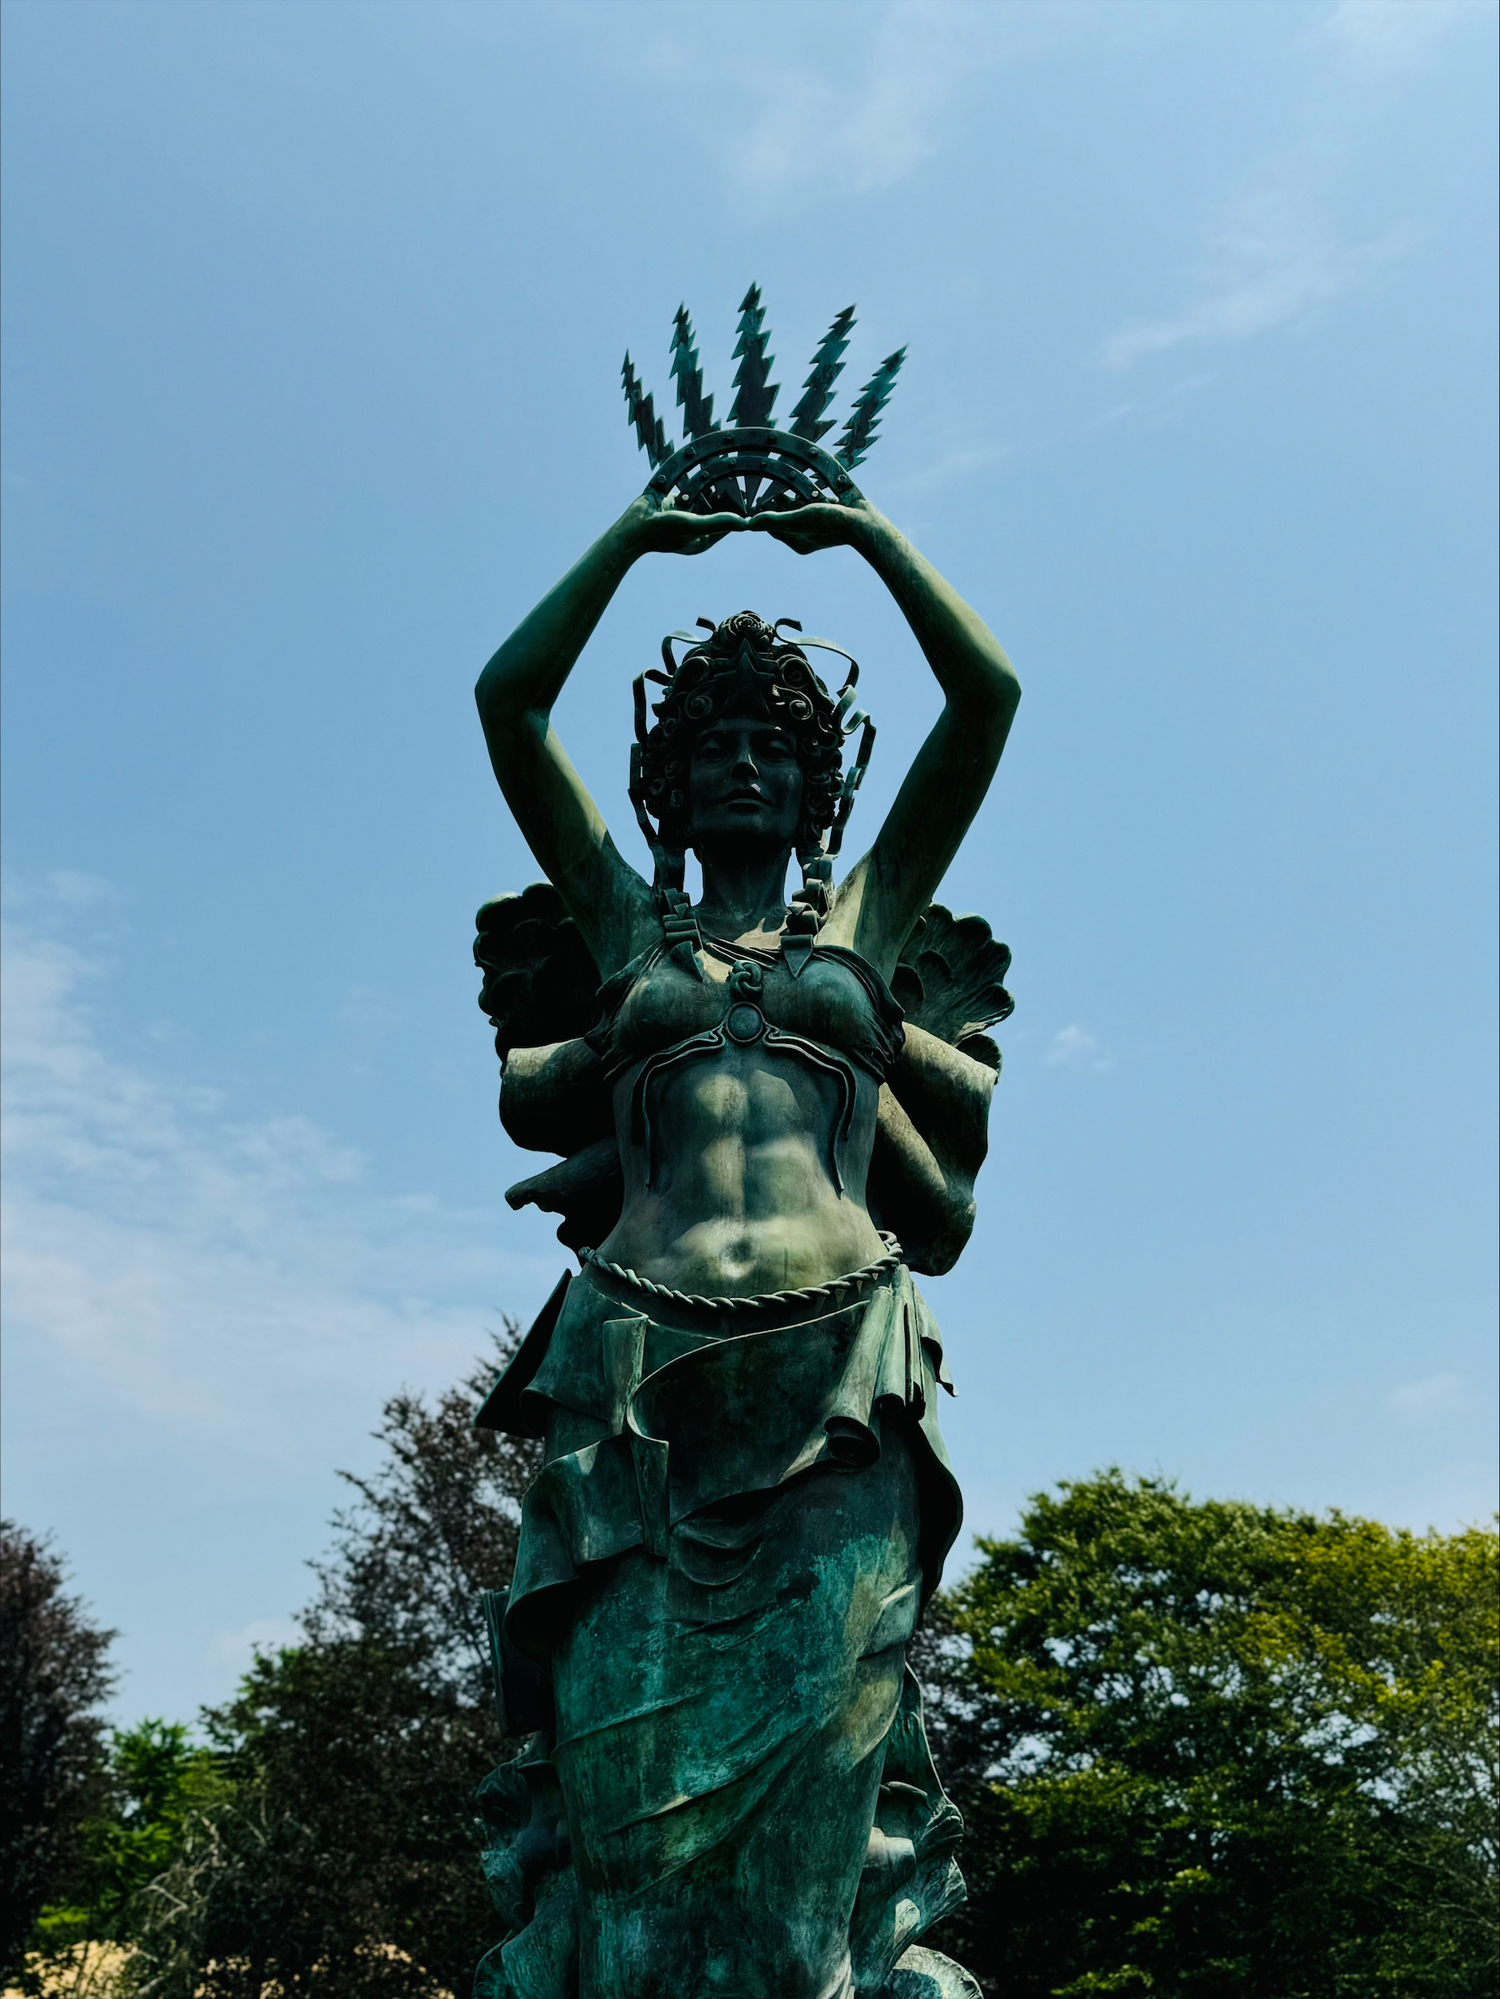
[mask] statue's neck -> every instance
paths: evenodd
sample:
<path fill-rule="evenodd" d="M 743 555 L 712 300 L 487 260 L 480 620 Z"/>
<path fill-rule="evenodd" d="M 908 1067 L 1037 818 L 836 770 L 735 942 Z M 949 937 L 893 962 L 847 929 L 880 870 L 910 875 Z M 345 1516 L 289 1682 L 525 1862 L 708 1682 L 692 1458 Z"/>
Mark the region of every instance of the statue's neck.
<path fill-rule="evenodd" d="M 785 885 L 790 849 L 782 849 L 767 855 L 699 851 L 703 877 L 703 893 L 696 910 L 701 928 L 720 937 L 741 938 L 759 931 L 773 936 L 779 932 L 786 918 Z"/>

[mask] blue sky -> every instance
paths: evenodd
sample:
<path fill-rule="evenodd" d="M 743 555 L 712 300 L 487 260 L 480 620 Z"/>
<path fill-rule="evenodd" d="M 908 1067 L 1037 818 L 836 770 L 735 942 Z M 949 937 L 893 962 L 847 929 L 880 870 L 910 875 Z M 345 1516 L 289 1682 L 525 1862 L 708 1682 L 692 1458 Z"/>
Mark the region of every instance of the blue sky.
<path fill-rule="evenodd" d="M 1177 1475 L 1190 1489 L 1452 1527 L 1494 1507 L 1494 7 L 1399 0 L 1163 4 L 944 0 L 497 5 L 9 0 L 5 15 L 5 1509 L 59 1539 L 80 1588 L 121 1635 L 121 1712 L 189 1715 L 291 1625 L 332 1508 L 389 1391 L 455 1381 L 501 1314 L 534 1311 L 566 1260 L 543 1220 L 500 1199 L 531 1162 L 504 1143 L 468 945 L 478 902 L 535 876 L 489 778 L 470 687 L 492 647 L 644 482 L 617 385 L 626 345 L 667 407 L 670 315 L 685 299 L 722 398 L 741 293 L 761 282 L 786 401 L 835 310 L 859 302 L 847 386 L 903 341 L 911 351 L 864 486 L 991 621 L 1027 690 L 998 784 L 944 892 L 1011 942 L 1015 996 L 975 1238 L 957 1272 L 931 1286 L 961 1389 L 947 1424 L 974 1531 L 1005 1531 L 1027 1492 L 1109 1462 Z M 876 579 L 847 551 L 803 561 L 760 539 L 636 569 L 581 664 L 558 724 L 628 852 L 629 680 L 670 629 L 747 605 L 839 639 L 858 655 L 881 735 L 849 844 L 869 838 L 936 703 L 930 675 Z"/>

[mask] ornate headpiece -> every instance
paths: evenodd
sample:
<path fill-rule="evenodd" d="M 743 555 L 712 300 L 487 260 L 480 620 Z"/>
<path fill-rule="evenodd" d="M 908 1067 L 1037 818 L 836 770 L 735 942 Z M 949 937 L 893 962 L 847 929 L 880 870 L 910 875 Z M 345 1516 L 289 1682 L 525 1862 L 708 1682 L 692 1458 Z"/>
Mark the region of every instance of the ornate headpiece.
<path fill-rule="evenodd" d="M 716 625 L 707 618 L 697 622 L 706 639 L 693 632 L 672 632 L 661 642 L 666 671 L 652 668 L 635 677 L 635 741 L 631 763 L 631 798 L 661 875 L 678 877 L 689 838 L 687 783 L 692 738 L 714 718 L 742 704 L 777 721 L 793 736 L 804 773 L 803 806 L 795 843 L 801 862 L 835 856 L 873 745 L 876 728 L 867 713 L 853 705 L 859 664 L 834 642 L 814 638 L 782 639 L 783 627 L 801 633 L 797 620 L 781 619 L 772 626 L 747 609 Z M 807 658 L 808 646 L 837 653 L 849 668 L 837 695 L 832 695 Z M 843 741 L 857 730 L 863 730 L 859 753 L 848 773 L 842 771 Z M 665 689 L 660 701 L 648 705 L 647 680 Z M 678 641 L 690 647 L 679 663 L 672 652 Z"/>
<path fill-rule="evenodd" d="M 661 642 L 665 669 L 649 669 L 634 680 L 636 741 L 631 750 L 630 797 L 653 857 L 656 891 L 664 913 L 689 921 L 683 886 L 685 852 L 690 842 L 688 780 L 693 738 L 716 717 L 745 702 L 774 718 L 793 736 L 804 775 L 803 802 L 795 843 L 803 878 L 787 928 L 795 934 L 806 930 L 808 947 L 827 906 L 833 863 L 877 734 L 869 714 L 854 705 L 859 665 L 843 648 L 823 639 L 783 640 L 782 628 L 802 631 L 796 620 L 780 619 L 772 626 L 748 610 L 719 623 L 698 619 L 706 638 L 686 631 L 669 634 Z M 847 673 L 837 695 L 832 695 L 807 658 L 806 647 L 834 652 L 847 661 Z M 862 733 L 855 760 L 846 773 L 842 768 L 843 742 L 858 730 Z M 659 702 L 648 704 L 647 680 L 665 689 Z M 672 649 L 680 641 L 690 648 L 678 662 Z"/>
<path fill-rule="evenodd" d="M 853 306 L 840 311 L 820 344 L 788 431 L 770 427 L 771 412 L 780 387 L 769 380 L 772 360 L 759 287 L 752 284 L 742 302 L 735 356 L 740 364 L 733 381 L 737 392 L 726 427 L 713 424 L 713 396 L 704 396 L 696 338 L 686 307 L 678 307 L 672 341 L 672 365 L 687 443 L 674 450 L 627 353 L 621 371 L 629 418 L 654 470 L 646 490 L 695 513 L 732 512 L 747 515 L 820 501 L 851 502 L 860 497 L 850 474 L 867 453 L 906 352 L 904 346 L 883 360 L 856 400 L 834 452 L 825 451 L 818 442 L 834 425 L 825 415 L 855 322 Z"/>
<path fill-rule="evenodd" d="M 691 738 L 731 698 L 749 698 L 793 733 L 804 774 L 804 803 L 795 843 L 803 879 L 788 920 L 789 963 L 799 971 L 828 904 L 832 864 L 875 741 L 875 724 L 853 701 L 859 666 L 843 648 L 821 639 L 782 640 L 783 627 L 801 633 L 795 619 L 770 624 L 744 611 L 718 625 L 700 618 L 707 640 L 691 632 L 672 633 L 663 642 L 664 667 L 637 676 L 630 791 L 637 818 L 654 858 L 655 888 L 669 939 L 689 964 L 697 929 L 683 888 Z M 831 454 L 819 442 L 835 425 L 825 417 L 855 322 L 853 307 L 840 311 L 819 346 L 788 430 L 772 428 L 769 419 L 780 388 L 769 379 L 773 364 L 759 288 L 752 284 L 741 304 L 734 399 L 727 426 L 714 426 L 712 396 L 705 396 L 695 332 L 685 306 L 677 310 L 672 341 L 672 367 L 688 442 L 674 451 L 627 354 L 621 371 L 629 418 L 654 470 L 646 490 L 668 504 L 701 514 L 730 511 L 746 517 L 820 501 L 855 504 L 861 496 L 850 475 L 869 450 L 907 350 L 888 355 L 860 393 Z M 807 660 L 806 646 L 838 653 L 849 668 L 837 695 L 832 695 Z M 848 772 L 842 770 L 843 741 L 862 730 L 858 752 Z M 647 679 L 666 690 L 648 719 Z M 679 663 L 671 649 L 678 640 L 690 646 Z"/>

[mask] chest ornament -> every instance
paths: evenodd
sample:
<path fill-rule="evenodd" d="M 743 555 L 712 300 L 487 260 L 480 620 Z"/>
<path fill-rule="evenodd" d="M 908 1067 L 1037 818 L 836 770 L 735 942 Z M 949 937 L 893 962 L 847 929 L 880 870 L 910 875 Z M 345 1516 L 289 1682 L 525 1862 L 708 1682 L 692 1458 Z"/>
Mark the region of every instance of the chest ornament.
<path fill-rule="evenodd" d="M 657 1177 L 650 1109 L 651 1091 L 665 1073 L 689 1062 L 722 1054 L 729 1044 L 744 1050 L 759 1045 L 768 1055 L 789 1057 L 832 1080 L 836 1090 L 836 1105 L 828 1137 L 828 1168 L 836 1191 L 844 1192 L 843 1161 L 857 1103 L 858 1083 L 854 1064 L 840 1051 L 769 1024 L 763 1010 L 764 970 L 758 962 L 742 959 L 733 963 L 726 983 L 729 1005 L 719 1024 L 649 1056 L 640 1064 L 629 1097 L 629 1127 L 631 1139 L 644 1150 L 648 1190 Z"/>
<path fill-rule="evenodd" d="M 749 1047 L 763 1038 L 768 1028 L 762 1005 L 764 974 L 761 966 L 752 960 L 739 960 L 731 968 L 727 983 L 730 1005 L 724 1021 L 725 1032 L 731 1041 L 742 1047 Z"/>

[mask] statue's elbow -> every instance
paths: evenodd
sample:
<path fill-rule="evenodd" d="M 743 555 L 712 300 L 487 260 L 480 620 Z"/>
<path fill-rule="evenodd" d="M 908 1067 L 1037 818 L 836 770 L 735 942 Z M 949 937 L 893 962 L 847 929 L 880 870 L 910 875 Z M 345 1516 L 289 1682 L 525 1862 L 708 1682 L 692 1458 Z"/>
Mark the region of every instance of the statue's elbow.
<path fill-rule="evenodd" d="M 507 700 L 504 680 L 496 670 L 493 659 L 484 667 L 475 684 L 474 693 L 477 708 L 482 722 L 487 732 L 504 728 L 515 720 L 514 703 Z"/>
<path fill-rule="evenodd" d="M 989 675 L 988 704 L 992 715 L 1002 734 L 1008 730 L 1021 698 L 1021 686 L 1008 658 L 998 650 Z"/>
<path fill-rule="evenodd" d="M 1021 686 L 1013 665 L 1004 649 L 997 644 L 995 648 L 994 670 L 999 698 L 1009 713 L 1013 714 L 1021 696 Z"/>

